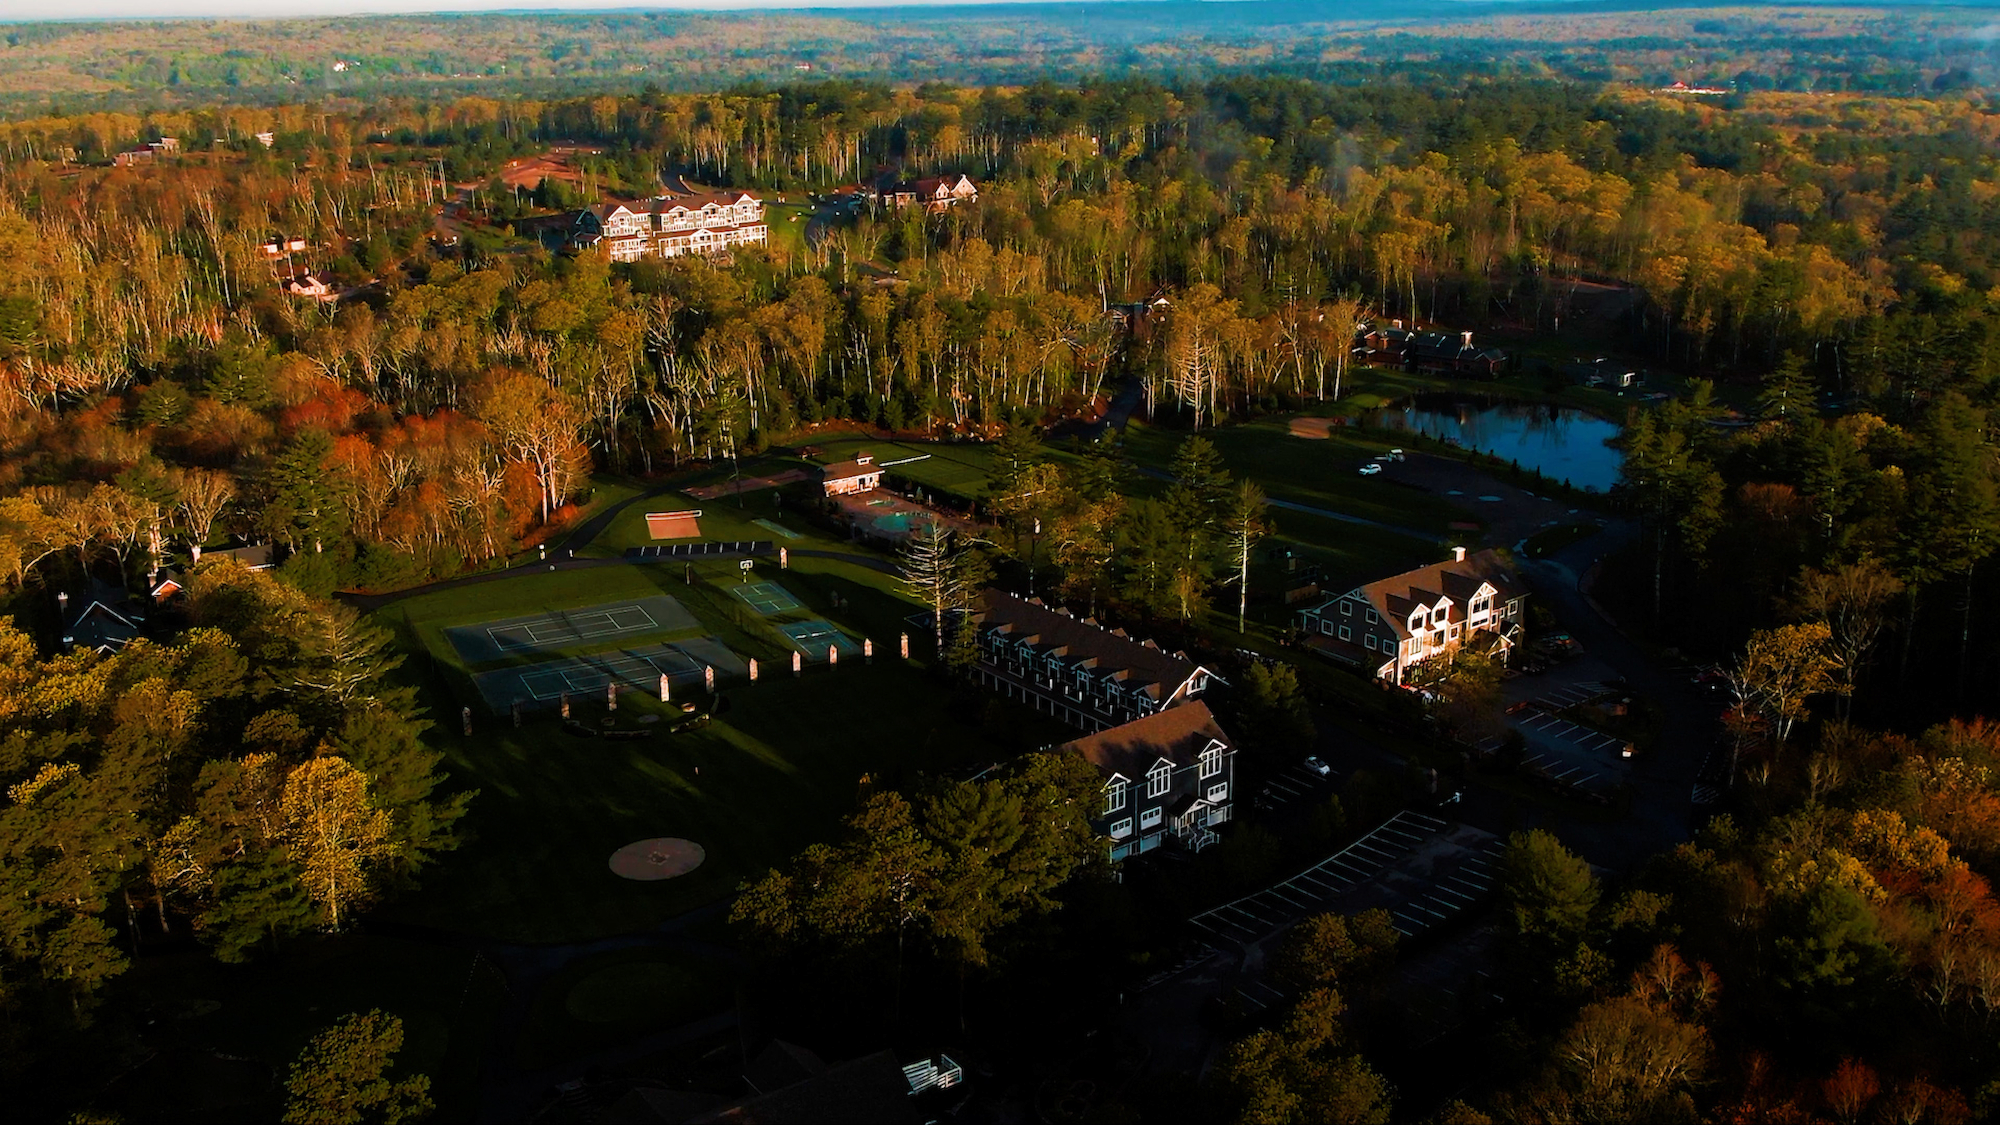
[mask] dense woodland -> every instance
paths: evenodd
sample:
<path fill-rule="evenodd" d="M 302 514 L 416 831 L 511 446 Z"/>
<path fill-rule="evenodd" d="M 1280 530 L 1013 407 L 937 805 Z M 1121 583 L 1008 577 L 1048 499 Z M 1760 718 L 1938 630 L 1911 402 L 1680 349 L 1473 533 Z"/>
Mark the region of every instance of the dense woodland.
<path fill-rule="evenodd" d="M 1975 91 L 1829 98 L 1766 90 L 1718 104 L 1555 81 L 1429 78 L 1349 85 L 1267 75 L 986 89 L 819 84 L 707 94 L 244 107 L 12 120 L 0 135 L 0 567 L 30 629 L 57 588 L 125 584 L 239 538 L 279 544 L 276 578 L 221 565 L 196 571 L 183 637 L 105 657 L 41 655 L 28 631 L 0 637 L 8 681 L 0 726 L 6 1034 L 88 1020 L 94 991 L 151 939 L 191 931 L 221 959 L 243 958 L 413 884 L 467 800 L 445 797 L 411 696 L 389 684 L 382 638 L 320 598 L 338 589 L 391 589 L 500 560 L 567 520 L 593 469 L 646 474 L 756 451 L 827 422 L 1003 443 L 989 505 L 996 554 L 1033 550 L 1070 602 L 1196 633 L 1232 615 L 1264 505 L 1198 434 L 1183 441 L 1164 496 L 1132 497 L 1115 441 L 1057 461 L 1033 434 L 1135 380 L 1159 422 L 1192 430 L 1341 398 L 1358 325 L 1393 318 L 1532 340 L 1591 316 L 1580 291 L 1620 294 L 1590 337 L 1652 367 L 1677 393 L 1629 416 L 1624 484 L 1603 502 L 1643 528 L 1609 580 L 1629 628 L 1733 667 L 1736 813 L 1615 886 L 1537 833 L 1509 845 L 1503 959 L 1520 1004 L 1481 1043 L 1496 1070 L 1471 1077 L 1444 1119 L 1964 1120 L 1988 1110 L 2000 1064 L 1989 1021 L 2000 994 L 1996 746 L 1992 599 L 1980 596 L 2000 533 L 1991 414 L 2000 370 L 2000 114 Z M 735 914 L 776 959 L 859 959 L 901 981 L 905 955 L 973 974 L 1091 875 L 1076 778 L 1045 762 L 999 782 L 869 801 L 849 842 L 817 848 L 747 892 Z M 588 191 L 644 195 L 666 174 L 778 192 L 823 191 L 891 169 L 974 174 L 983 198 L 942 216 L 868 216 L 726 262 L 634 263 L 551 255 L 514 226 L 535 204 L 495 185 L 500 164 L 560 141 L 593 145 Z M 1295 996 L 1276 1032 L 1246 1030 L 1209 1093 L 1215 1114 L 1245 1121 L 1382 1120 L 1397 1095 L 1367 1061 L 1393 942 L 1370 917 L 1301 926 L 1285 958 Z M 336 305 L 285 296 L 259 248 L 274 237 L 306 239 L 313 265 L 354 290 Z M 1252 725 L 1294 722 L 1297 683 L 1257 686 Z M 113 169 L 108 154 L 161 134 L 181 140 L 180 158 Z M 1106 306 L 1162 296 L 1170 303 L 1138 331 L 1114 331 Z M 980 566 L 935 543 L 942 580 L 968 589 Z"/>

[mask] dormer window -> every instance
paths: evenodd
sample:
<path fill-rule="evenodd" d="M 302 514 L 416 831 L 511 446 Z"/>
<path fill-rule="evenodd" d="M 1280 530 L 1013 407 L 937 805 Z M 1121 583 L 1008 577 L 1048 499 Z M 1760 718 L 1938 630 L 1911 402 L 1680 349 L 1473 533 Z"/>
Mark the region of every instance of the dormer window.
<path fill-rule="evenodd" d="M 1115 779 L 1106 786 L 1106 814 L 1115 813 L 1125 808 L 1128 785 L 1123 779 Z"/>
<path fill-rule="evenodd" d="M 1200 760 L 1199 777 L 1204 780 L 1215 776 L 1221 773 L 1223 765 L 1223 751 L 1220 743 L 1211 742 L 1210 746 L 1201 753 Z"/>
<path fill-rule="evenodd" d="M 1163 796 L 1170 790 L 1172 771 L 1170 766 L 1166 763 L 1162 762 L 1149 772 L 1147 779 L 1147 797 L 1152 798 Z"/>

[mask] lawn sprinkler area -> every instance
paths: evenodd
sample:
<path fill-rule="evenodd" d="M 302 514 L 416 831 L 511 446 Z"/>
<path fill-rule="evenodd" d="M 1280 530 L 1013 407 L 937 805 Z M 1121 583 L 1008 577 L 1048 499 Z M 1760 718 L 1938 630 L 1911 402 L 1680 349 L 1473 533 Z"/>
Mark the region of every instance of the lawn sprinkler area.
<path fill-rule="evenodd" d="M 768 617 L 800 609 L 800 602 L 782 587 L 772 582 L 753 583 L 730 588 L 731 594 L 744 602 L 760 615 Z"/>
<path fill-rule="evenodd" d="M 655 596 L 627 602 L 606 603 L 445 628 L 445 635 L 466 664 L 479 664 L 518 654 L 550 653 L 573 648 L 586 643 L 614 638 L 635 640 L 647 635 L 663 636 L 699 628 L 699 620 L 670 596 Z"/>
<path fill-rule="evenodd" d="M 717 639 L 704 637 L 644 648 L 601 653 L 521 667 L 492 670 L 475 675 L 472 682 L 493 714 L 507 714 L 515 704 L 545 706 L 566 697 L 603 699 L 610 685 L 643 693 L 657 693 L 661 676 L 667 676 L 672 687 L 705 687 L 709 668 L 719 677 L 740 678 L 747 674 L 747 664 Z"/>
<path fill-rule="evenodd" d="M 822 618 L 780 624 L 780 629 L 807 660 L 824 660 L 830 647 L 835 648 L 843 655 L 859 654 L 863 646 Z"/>

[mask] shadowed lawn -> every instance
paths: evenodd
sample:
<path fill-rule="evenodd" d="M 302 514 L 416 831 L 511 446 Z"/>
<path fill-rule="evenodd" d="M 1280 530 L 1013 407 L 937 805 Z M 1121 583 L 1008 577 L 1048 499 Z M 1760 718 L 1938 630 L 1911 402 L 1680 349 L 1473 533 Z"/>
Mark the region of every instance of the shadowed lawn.
<path fill-rule="evenodd" d="M 1442 499 L 1391 483 L 1381 477 L 1362 477 L 1358 466 L 1396 444 L 1384 437 L 1347 434 L 1336 429 L 1328 439 L 1309 439 L 1292 436 L 1283 417 L 1202 431 L 1201 435 L 1215 446 L 1233 477 L 1255 480 L 1270 497 L 1321 508 L 1418 531 L 1434 532 L 1442 539 L 1450 522 L 1466 520 L 1465 514 Z M 1126 447 L 1135 462 L 1146 468 L 1169 471 L 1175 451 L 1188 434 L 1132 423 L 1126 431 Z"/>
<path fill-rule="evenodd" d="M 611 952 L 580 960 L 544 981 L 533 1000 L 518 1048 L 519 1064 L 530 1069 L 540 1069 L 714 1014 L 731 1004 L 736 972 L 728 963 L 677 950 L 643 947 Z"/>
<path fill-rule="evenodd" d="M 794 616 L 824 617 L 853 635 L 878 641 L 874 664 L 848 659 L 837 669 L 811 666 L 796 680 L 775 628 L 725 591 L 736 578 L 732 561 L 700 564 L 695 585 L 684 585 L 681 566 L 622 566 L 538 574 L 430 595 L 386 608 L 379 615 L 414 649 L 438 721 L 431 738 L 445 751 L 453 782 L 481 790 L 467 821 L 468 844 L 425 875 L 425 892 L 388 912 L 397 920 L 519 941 L 566 941 L 633 932 L 732 894 L 737 886 L 813 842 L 831 838 L 870 778 L 888 786 L 1017 754 L 1068 737 L 1066 730 L 1027 710 L 999 704 L 1006 721 L 975 726 L 997 701 L 983 695 L 972 705 L 917 664 L 896 658 L 896 636 L 914 605 L 894 596 L 891 576 L 835 560 L 802 560 L 791 573 L 760 563 L 754 577 L 783 584 L 802 604 Z M 645 740 L 611 741 L 568 734 L 552 710 L 529 714 L 520 728 L 485 713 L 441 631 L 445 625 L 663 593 L 676 597 L 732 649 L 763 664 L 760 683 L 723 682 L 719 714 L 707 728 L 674 734 L 636 720 L 667 708 L 644 693 L 623 694 L 616 717 L 620 729 L 650 729 Z M 664 882 L 634 883 L 611 874 L 607 858 L 627 842 L 659 836 L 687 837 L 705 846 L 708 860 L 692 874 Z M 607 715 L 602 698 L 573 700 L 573 717 L 595 728 Z M 461 734 L 457 709 L 474 704 L 474 734 Z M 924 656 L 929 646 L 913 642 L 913 655 Z"/>
<path fill-rule="evenodd" d="M 722 714 L 707 728 L 628 743 L 576 738 L 545 712 L 516 729 L 482 716 L 470 740 L 442 724 L 437 732 L 455 780 L 482 790 L 467 821 L 474 839 L 427 876 L 424 894 L 393 909 L 397 919 L 518 941 L 566 941 L 633 932 L 732 894 L 738 885 L 816 841 L 834 837 L 839 819 L 854 809 L 868 778 L 886 786 L 1009 756 L 1064 735 L 1029 712 L 1017 712 L 1021 721 L 976 727 L 981 709 L 965 707 L 925 673 L 885 654 L 871 666 L 845 662 L 837 671 L 811 667 L 800 680 L 774 670 L 759 685 L 725 687 Z M 637 839 L 684 836 L 707 849 L 704 866 L 678 879 L 643 884 L 618 878 L 606 866 L 612 851 Z M 661 707 L 656 700 L 628 697 L 620 703 L 620 720 Z M 592 724 L 605 713 L 601 700 L 577 704 L 573 713 Z"/>

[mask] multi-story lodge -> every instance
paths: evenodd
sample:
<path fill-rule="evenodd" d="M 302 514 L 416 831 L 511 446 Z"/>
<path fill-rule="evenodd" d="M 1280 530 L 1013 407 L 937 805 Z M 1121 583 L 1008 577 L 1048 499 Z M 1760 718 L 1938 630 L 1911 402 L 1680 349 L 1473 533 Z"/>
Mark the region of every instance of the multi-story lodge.
<path fill-rule="evenodd" d="M 1235 749 L 1204 702 L 1188 701 L 1128 723 L 1068 742 L 1061 749 L 1079 754 L 1096 766 L 1104 780 L 1104 803 L 1091 825 L 1108 840 L 1112 862 L 1151 851 L 1168 839 L 1196 852 L 1217 840 L 1213 827 L 1230 820 Z"/>
<path fill-rule="evenodd" d="M 1151 715 L 1202 695 L 1213 674 L 1181 654 L 1167 654 L 1151 641 L 1135 641 L 1121 629 L 1107 629 L 1092 620 L 990 588 L 984 592 L 973 616 L 978 632 L 979 660 L 975 670 L 982 683 L 1086 731 L 1099 731 Z"/>
<path fill-rule="evenodd" d="M 634 261 L 646 257 L 675 257 L 690 253 L 718 253 L 739 245 L 764 244 L 769 240 L 762 199 L 748 192 L 729 192 L 698 196 L 664 196 L 637 202 L 606 202 L 576 213 L 571 224 L 570 243 L 579 250 L 603 245 L 613 261 Z"/>
<path fill-rule="evenodd" d="M 1307 644 L 1340 661 L 1371 670 L 1373 676 L 1400 685 L 1410 667 L 1464 645 L 1478 645 L 1503 656 L 1520 640 L 1525 616 L 1526 586 L 1497 552 L 1489 550 L 1470 555 L 1460 546 L 1452 559 L 1361 586 L 1300 612 L 1298 625 L 1308 636 Z"/>
<path fill-rule="evenodd" d="M 927 211 L 938 214 L 962 202 L 977 202 L 979 192 L 976 184 L 963 174 L 955 176 L 927 177 L 905 182 L 886 182 L 878 187 L 876 195 L 880 205 L 890 207 L 921 206 Z"/>

